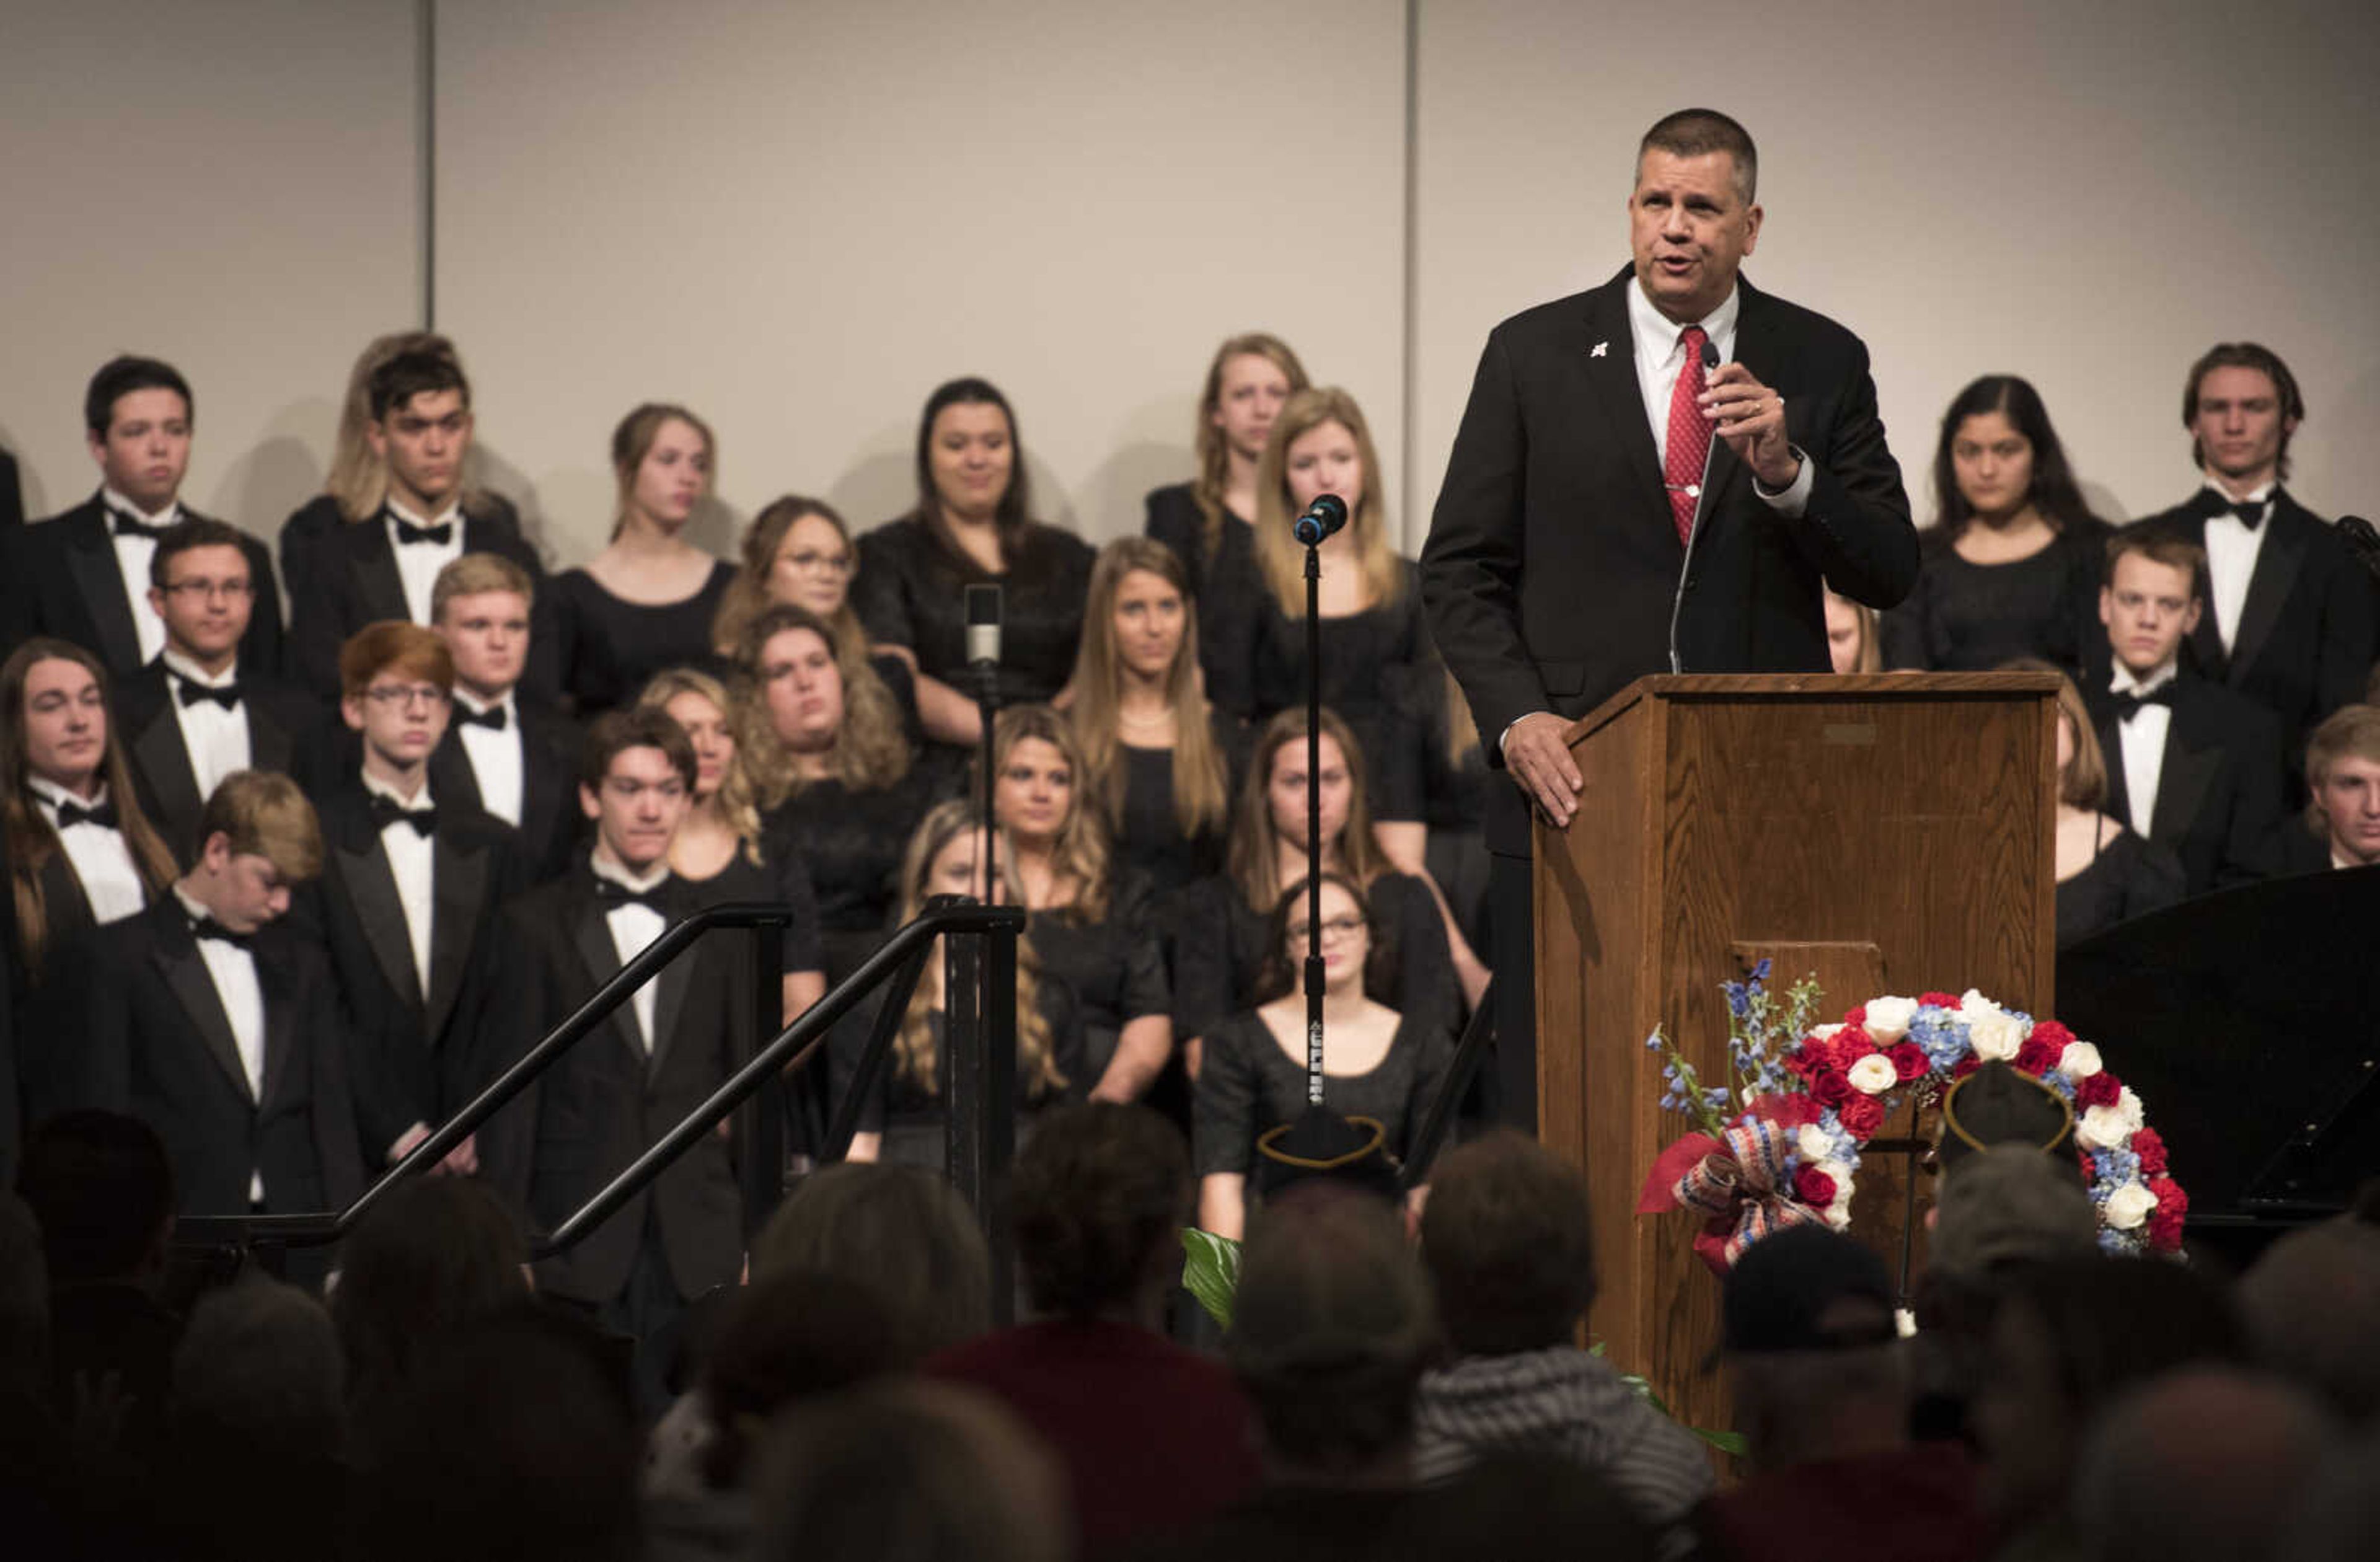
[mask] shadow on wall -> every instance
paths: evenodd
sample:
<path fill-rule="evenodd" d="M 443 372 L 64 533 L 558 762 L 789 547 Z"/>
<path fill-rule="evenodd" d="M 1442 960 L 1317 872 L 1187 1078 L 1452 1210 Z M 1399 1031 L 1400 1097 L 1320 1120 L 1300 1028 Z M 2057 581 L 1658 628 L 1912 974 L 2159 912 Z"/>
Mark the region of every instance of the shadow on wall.
<path fill-rule="evenodd" d="M 2085 480 L 2078 480 L 2078 486 L 2091 513 L 2113 524 L 2120 526 L 2133 519 L 2132 514 L 2113 490 L 2101 483 Z"/>
<path fill-rule="evenodd" d="M 1111 455 L 1092 472 L 1087 486 L 1087 510 L 1093 519 L 1088 540 L 1098 543 L 1142 533 L 1145 524 L 1147 494 L 1152 489 L 1186 481 L 1195 476 L 1195 452 L 1183 436 L 1196 422 L 1196 397 L 1184 395 L 1162 397 L 1139 405 L 1123 422 Z"/>
<path fill-rule="evenodd" d="M 2320 409 L 2329 431 L 2368 430 L 2380 421 L 2380 369 L 2359 375 L 2343 388 L 2336 407 Z M 2380 516 L 2380 494 L 2361 494 L 2335 490 L 2328 493 L 2314 492 L 2301 496 L 2317 514 L 2334 518 L 2341 514 L 2361 514 L 2371 519 Z M 2347 463 L 2335 458 L 2311 463 L 2318 470 L 2337 472 Z M 2344 440 L 2327 441 L 2342 456 Z M 2321 451 L 2321 456 L 2332 456 L 2333 451 Z"/>
<path fill-rule="evenodd" d="M 524 536 L 547 567 L 553 566 L 555 551 L 547 531 L 537 489 L 528 475 L 495 449 L 475 436 L 466 465 L 466 482 L 471 488 L 500 495 L 513 504 L 519 518 Z"/>

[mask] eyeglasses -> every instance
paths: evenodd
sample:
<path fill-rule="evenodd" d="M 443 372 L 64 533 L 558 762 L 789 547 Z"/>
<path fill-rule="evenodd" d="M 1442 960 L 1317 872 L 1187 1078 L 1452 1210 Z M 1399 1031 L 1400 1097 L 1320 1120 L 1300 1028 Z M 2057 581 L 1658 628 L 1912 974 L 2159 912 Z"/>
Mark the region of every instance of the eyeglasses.
<path fill-rule="evenodd" d="M 851 555 L 847 554 L 828 554 L 804 551 L 785 555 L 784 561 L 798 571 L 821 570 L 832 575 L 842 576 L 851 572 L 853 566 Z"/>
<path fill-rule="evenodd" d="M 1327 919 L 1320 924 L 1325 941 L 1334 936 L 1346 937 L 1369 930 L 1366 919 L 1357 915 L 1348 915 Z M 1307 940 L 1310 923 L 1293 922 L 1289 926 L 1288 934 L 1292 943 L 1303 943 Z"/>
<path fill-rule="evenodd" d="M 433 709 L 443 708 L 450 702 L 451 696 L 447 690 L 428 685 L 393 685 L 370 688 L 364 691 L 364 698 L 383 708 L 409 708 L 418 702 Z"/>
<path fill-rule="evenodd" d="M 219 597 L 235 602 L 254 596 L 254 585 L 249 580 L 220 581 L 201 580 L 174 581 L 162 589 L 166 595 L 176 597 L 196 597 L 210 600 Z"/>

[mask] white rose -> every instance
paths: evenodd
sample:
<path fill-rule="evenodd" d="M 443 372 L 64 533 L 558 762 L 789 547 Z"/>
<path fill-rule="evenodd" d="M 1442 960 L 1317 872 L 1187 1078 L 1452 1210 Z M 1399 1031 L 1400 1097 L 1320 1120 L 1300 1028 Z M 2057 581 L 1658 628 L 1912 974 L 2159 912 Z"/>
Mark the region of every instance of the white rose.
<path fill-rule="evenodd" d="M 1820 1025 L 1813 1028 L 1809 1033 L 1810 1037 L 1819 1040 L 1828 1040 L 1846 1028 L 1839 1022 Z"/>
<path fill-rule="evenodd" d="M 2113 1110 L 2117 1113 L 2128 1134 L 2142 1128 L 2144 1121 L 2144 1114 L 2139 1096 L 2129 1087 L 2124 1087 Z"/>
<path fill-rule="evenodd" d="M 1970 988 L 1961 996 L 1960 1008 L 1961 1015 L 1972 1021 L 1976 1019 L 2006 1012 L 1997 1003 L 1984 995 L 1977 989 Z"/>
<path fill-rule="evenodd" d="M 2104 1064 L 2098 1049 L 2093 1043 L 2079 1041 L 2069 1043 L 2063 1050 L 2057 1066 L 2058 1070 L 2077 1082 L 2103 1070 Z"/>
<path fill-rule="evenodd" d="M 2026 1028 L 2012 1016 L 1995 1008 L 1986 1013 L 1966 1013 L 1971 1045 L 1976 1056 L 1984 1061 L 2008 1061 L 2016 1056 L 2026 1035 Z"/>
<path fill-rule="evenodd" d="M 1815 1165 L 1825 1161 L 1833 1152 L 1833 1140 L 1815 1124 L 1805 1124 L 1798 1130 L 1796 1145 L 1803 1164 Z"/>
<path fill-rule="evenodd" d="M 1889 1090 L 1898 1082 L 1898 1073 L 1891 1061 L 1880 1054 L 1872 1053 L 1855 1062 L 1847 1074 L 1848 1082 L 1867 1095 L 1878 1095 Z"/>
<path fill-rule="evenodd" d="M 2136 1180 L 2123 1184 L 2110 1192 L 2104 1206 L 2106 1223 L 2111 1229 L 2129 1231 L 2138 1228 L 2159 1202 L 2155 1195 Z"/>
<path fill-rule="evenodd" d="M 1887 996 L 1870 1001 L 1865 1007 L 1864 1029 L 1879 1043 L 1888 1046 L 1904 1038 L 1918 1007 L 1913 998 Z"/>
<path fill-rule="evenodd" d="M 2134 1127 L 2124 1120 L 2121 1105 L 2091 1106 L 2082 1114 L 2076 1135 L 2078 1146 L 2088 1151 L 2121 1148 L 2131 1136 Z"/>

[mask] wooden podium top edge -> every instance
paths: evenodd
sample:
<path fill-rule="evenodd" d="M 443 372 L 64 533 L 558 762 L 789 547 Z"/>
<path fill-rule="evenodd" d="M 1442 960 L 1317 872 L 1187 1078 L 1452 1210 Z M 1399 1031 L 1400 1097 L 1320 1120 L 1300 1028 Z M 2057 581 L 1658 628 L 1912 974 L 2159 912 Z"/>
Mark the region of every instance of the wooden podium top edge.
<path fill-rule="evenodd" d="M 2061 680 L 2056 674 L 2033 672 L 1920 673 L 1916 671 L 1848 675 L 1827 673 L 1681 675 L 1648 675 L 1636 680 L 1572 724 L 1565 738 L 1570 743 L 1608 724 L 1645 699 L 1694 701 L 1721 699 L 1799 700 L 1891 699 L 1896 701 L 1965 696 L 2055 696 Z"/>

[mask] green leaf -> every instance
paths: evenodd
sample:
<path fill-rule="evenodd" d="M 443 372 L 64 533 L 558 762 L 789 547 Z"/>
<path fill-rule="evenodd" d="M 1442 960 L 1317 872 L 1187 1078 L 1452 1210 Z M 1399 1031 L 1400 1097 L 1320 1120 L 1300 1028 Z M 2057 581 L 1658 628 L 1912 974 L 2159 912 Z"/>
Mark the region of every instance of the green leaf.
<path fill-rule="evenodd" d="M 1230 1329 L 1233 1305 L 1240 1271 L 1242 1251 L 1241 1242 L 1194 1227 L 1184 1227 L 1180 1233 L 1186 1258 L 1181 1282 L 1221 1328 Z"/>

